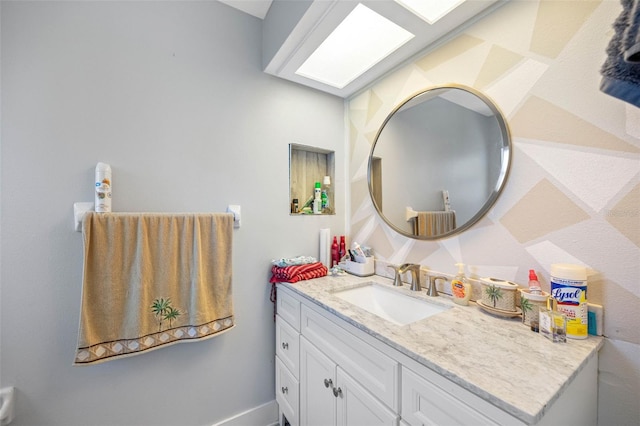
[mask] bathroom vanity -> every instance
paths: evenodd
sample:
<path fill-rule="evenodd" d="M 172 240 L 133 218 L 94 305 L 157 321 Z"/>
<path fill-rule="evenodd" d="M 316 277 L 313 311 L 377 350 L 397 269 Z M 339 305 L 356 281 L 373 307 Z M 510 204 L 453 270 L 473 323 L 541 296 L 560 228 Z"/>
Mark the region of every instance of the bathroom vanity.
<path fill-rule="evenodd" d="M 553 343 L 523 325 L 520 320 L 495 317 L 482 311 L 473 303 L 468 306 L 455 305 L 448 296 L 429 298 L 424 291 L 412 292 L 406 287 L 393 287 L 389 279 L 377 276 L 362 278 L 348 275 L 336 277 L 332 276 L 290 284 L 278 283 L 276 329 L 276 399 L 279 406 L 281 424 L 302 425 L 452 425 L 486 424 L 497 425 L 595 425 L 597 421 L 597 364 L 602 338 L 590 336 L 585 340 L 571 340 L 565 344 Z M 397 322 L 393 317 L 386 319 L 340 297 L 346 290 L 372 285 L 437 307 L 423 319 Z"/>

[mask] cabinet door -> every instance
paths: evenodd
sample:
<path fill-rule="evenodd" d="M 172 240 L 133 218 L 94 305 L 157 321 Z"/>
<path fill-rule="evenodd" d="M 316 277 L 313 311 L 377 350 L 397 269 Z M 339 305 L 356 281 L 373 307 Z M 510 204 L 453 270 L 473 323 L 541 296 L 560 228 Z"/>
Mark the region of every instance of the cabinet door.
<path fill-rule="evenodd" d="M 301 334 L 320 349 L 353 378 L 381 401 L 395 411 L 399 411 L 399 391 L 398 387 L 399 363 L 367 343 L 356 337 L 344 328 L 317 312 L 305 306 L 301 309 Z"/>
<path fill-rule="evenodd" d="M 301 335 L 300 340 L 300 426 L 330 426 L 335 424 L 336 414 L 336 397 L 332 394 L 336 381 L 335 372 L 337 367 L 331 360 Z"/>
<path fill-rule="evenodd" d="M 337 399 L 337 426 L 398 426 L 398 416 L 373 396 L 339 367 L 337 367 L 337 385 L 335 394 Z"/>

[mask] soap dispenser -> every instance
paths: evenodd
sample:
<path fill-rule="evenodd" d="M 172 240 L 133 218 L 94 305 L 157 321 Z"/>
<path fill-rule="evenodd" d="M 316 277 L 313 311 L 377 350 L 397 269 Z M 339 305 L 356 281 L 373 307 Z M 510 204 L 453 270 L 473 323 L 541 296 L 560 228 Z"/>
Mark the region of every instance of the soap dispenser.
<path fill-rule="evenodd" d="M 469 284 L 464 271 L 464 263 L 455 263 L 458 268 L 458 273 L 451 282 L 452 293 L 454 302 L 464 306 L 468 305 L 469 300 L 471 296 L 471 285 Z"/>

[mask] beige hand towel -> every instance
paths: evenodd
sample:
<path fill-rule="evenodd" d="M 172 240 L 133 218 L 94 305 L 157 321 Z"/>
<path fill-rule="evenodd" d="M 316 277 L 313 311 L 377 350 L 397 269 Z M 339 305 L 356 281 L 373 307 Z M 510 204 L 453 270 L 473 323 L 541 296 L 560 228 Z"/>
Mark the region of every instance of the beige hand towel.
<path fill-rule="evenodd" d="M 456 219 L 454 211 L 426 211 L 424 212 L 419 212 L 415 220 L 414 234 L 418 236 L 438 236 L 456 229 Z"/>
<path fill-rule="evenodd" d="M 83 220 L 84 254 L 83 286 L 78 345 L 74 365 L 85 365 L 137 354 L 179 342 L 196 341 L 218 335 L 234 326 L 232 295 L 232 238 L 233 214 L 88 213 Z"/>

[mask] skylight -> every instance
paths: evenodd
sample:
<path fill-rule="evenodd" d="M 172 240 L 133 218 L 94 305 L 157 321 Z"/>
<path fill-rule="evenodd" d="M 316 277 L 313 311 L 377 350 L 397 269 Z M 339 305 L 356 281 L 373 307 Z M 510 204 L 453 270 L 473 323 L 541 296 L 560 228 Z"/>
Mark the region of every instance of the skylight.
<path fill-rule="evenodd" d="M 464 2 L 466 0 L 394 0 L 398 3 L 430 24 L 433 24 Z"/>
<path fill-rule="evenodd" d="M 358 4 L 352 11 L 317 48 L 296 71 L 297 75 L 313 79 L 331 86 L 341 89 L 415 36 L 413 34 L 362 4 Z"/>

